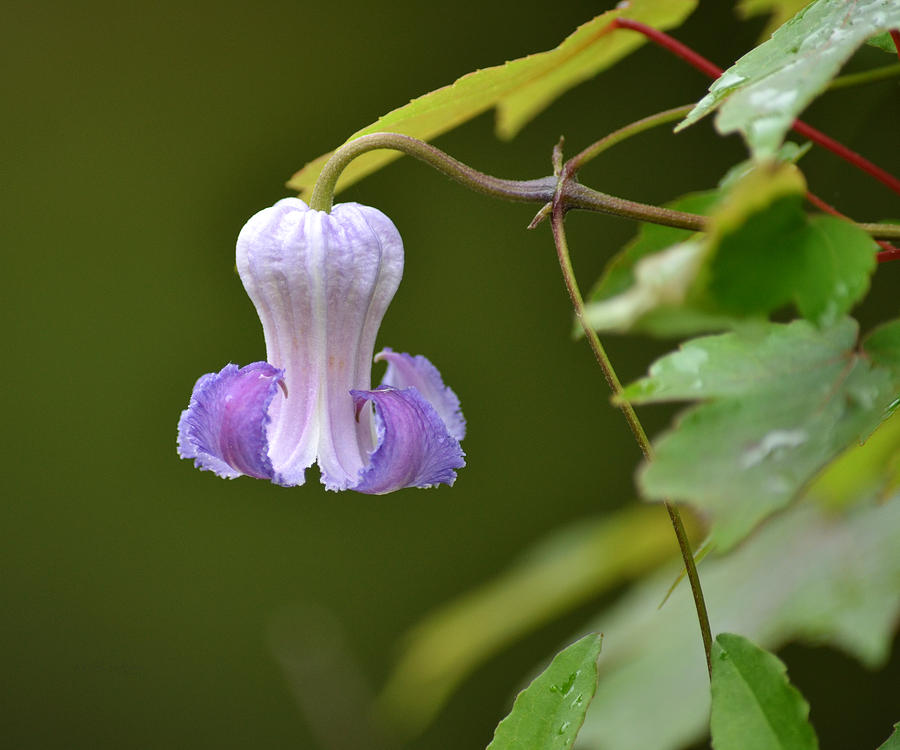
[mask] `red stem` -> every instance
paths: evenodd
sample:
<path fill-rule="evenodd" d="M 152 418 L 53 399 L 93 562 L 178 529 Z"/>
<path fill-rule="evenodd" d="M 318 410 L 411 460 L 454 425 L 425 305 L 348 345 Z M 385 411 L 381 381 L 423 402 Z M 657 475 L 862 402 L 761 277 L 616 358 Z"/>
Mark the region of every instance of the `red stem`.
<path fill-rule="evenodd" d="M 893 41 L 899 58 L 900 58 L 900 30 L 894 29 L 889 32 L 891 37 Z"/>
<path fill-rule="evenodd" d="M 811 140 L 880 181 L 895 193 L 900 194 L 900 180 L 855 152 L 816 129 L 797 119 L 792 127 L 799 134 Z M 718 78 L 723 71 L 708 60 L 667 34 L 640 22 L 617 17 L 611 24 L 611 28 L 620 28 L 629 29 L 640 33 L 687 62 L 711 78 Z M 891 31 L 891 35 L 900 54 L 900 31 Z"/>

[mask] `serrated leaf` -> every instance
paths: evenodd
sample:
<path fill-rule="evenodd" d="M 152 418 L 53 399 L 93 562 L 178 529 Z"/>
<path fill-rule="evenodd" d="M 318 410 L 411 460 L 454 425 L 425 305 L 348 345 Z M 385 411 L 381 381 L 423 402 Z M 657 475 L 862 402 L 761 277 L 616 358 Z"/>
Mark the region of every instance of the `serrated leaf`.
<path fill-rule="evenodd" d="M 483 662 L 527 632 L 607 590 L 657 567 L 674 553 L 669 519 L 655 507 L 630 507 L 610 516 L 556 532 L 499 576 L 430 614 L 408 634 L 394 669 L 378 701 L 381 718 L 406 734 L 413 733 L 429 722 L 455 688 Z"/>
<path fill-rule="evenodd" d="M 599 633 L 586 636 L 557 654 L 547 669 L 517 696 L 511 712 L 497 727 L 487 750 L 566 750 L 573 745 L 597 686 L 597 662 L 601 648 L 602 637 Z"/>
<path fill-rule="evenodd" d="M 660 29 L 678 26 L 695 8 L 697 0 L 631 0 L 628 4 L 602 14 L 579 27 L 556 48 L 467 74 L 452 84 L 423 95 L 392 111 L 352 135 L 348 141 L 373 132 L 396 132 L 428 141 L 492 108 L 497 107 L 497 134 L 503 138 L 511 138 L 535 116 L 566 90 L 606 69 L 645 43 L 643 36 L 626 30 L 609 30 L 610 23 L 617 17 L 629 18 Z M 399 157 L 395 151 L 377 151 L 368 153 L 354 160 L 342 174 L 337 189 L 341 190 Z M 331 152 L 307 164 L 290 179 L 286 186 L 301 193 L 311 189 Z"/>
<path fill-rule="evenodd" d="M 801 207 L 806 183 L 791 164 L 760 166 L 734 184 L 710 211 L 708 232 L 662 250 L 652 247 L 646 250 L 638 238 L 639 257 L 631 247 L 614 262 L 624 266 L 630 275 L 620 273 L 613 279 L 618 286 L 631 279 L 632 285 L 617 295 L 588 301 L 585 310 L 586 322 L 597 330 L 638 330 L 660 335 L 684 334 L 731 327 L 743 319 L 758 319 L 792 302 L 801 314 L 823 325 L 834 321 L 864 295 L 876 262 L 874 241 L 863 231 L 848 222 L 828 216 L 807 216 Z M 603 278 L 601 288 L 613 286 Z"/>
<path fill-rule="evenodd" d="M 776 29 L 792 17 L 810 2 L 810 0 L 739 0 L 736 10 L 743 19 L 766 13 L 771 14 L 763 31 L 760 36 L 761 40 L 767 38 Z"/>
<path fill-rule="evenodd" d="M 701 100 L 676 129 L 682 129 L 718 108 L 715 124 L 721 135 L 740 131 L 755 158 L 770 157 L 775 153 L 797 116 L 828 84 L 854 52 L 872 36 L 900 26 L 900 5 L 893 0 L 816 0 L 775 31 L 770 39 L 742 57 L 712 84 L 707 95 Z"/>
<path fill-rule="evenodd" d="M 740 332 L 695 339 L 653 364 L 649 376 L 625 388 L 624 398 L 634 404 L 696 399 L 704 402 L 679 415 L 672 429 L 654 442 L 655 459 L 641 468 L 637 480 L 646 499 L 683 501 L 713 518 L 712 540 L 723 550 L 742 540 L 762 519 L 785 506 L 813 476 L 850 445 L 868 436 L 884 417 L 897 392 L 890 370 L 873 364 L 855 350 L 857 325 L 848 317 L 823 331 L 802 320 L 785 325 L 772 324 L 753 332 Z"/>
<path fill-rule="evenodd" d="M 894 731 L 891 735 L 877 750 L 900 750 L 900 721 L 894 725 Z"/>
<path fill-rule="evenodd" d="M 874 668 L 886 661 L 900 612 L 900 544 L 900 495 L 884 503 L 856 505 L 845 515 L 835 515 L 805 501 L 774 518 L 738 548 L 725 557 L 708 556 L 701 577 L 714 631 L 740 632 L 771 651 L 795 640 L 841 648 Z M 592 623 L 605 637 L 598 690 L 576 746 L 592 750 L 676 750 L 700 741 L 707 732 L 710 702 L 705 661 L 690 588 L 681 585 L 661 611 L 656 607 L 679 567 L 675 564 L 634 588 L 624 598 Z"/>
<path fill-rule="evenodd" d="M 785 665 L 778 658 L 739 635 L 723 633 L 716 637 L 711 653 L 711 737 L 714 750 L 818 750 L 818 740 L 808 720 L 809 706 L 800 693 L 788 680 Z"/>

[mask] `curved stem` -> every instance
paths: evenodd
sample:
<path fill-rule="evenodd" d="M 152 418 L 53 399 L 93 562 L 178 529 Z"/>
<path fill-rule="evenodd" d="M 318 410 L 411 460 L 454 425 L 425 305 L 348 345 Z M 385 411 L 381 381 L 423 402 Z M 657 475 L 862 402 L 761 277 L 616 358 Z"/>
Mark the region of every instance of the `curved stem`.
<path fill-rule="evenodd" d="M 426 142 L 405 135 L 392 133 L 373 133 L 358 138 L 338 148 L 324 166 L 317 180 L 309 202 L 310 208 L 330 212 L 337 183 L 341 173 L 352 160 L 366 152 L 381 149 L 396 150 L 415 157 L 428 164 L 452 179 L 478 192 L 507 200 L 527 202 L 547 202 L 551 198 L 556 185 L 556 178 L 548 177 L 535 180 L 521 181 L 501 179 L 485 174 L 466 165 Z"/>
<path fill-rule="evenodd" d="M 689 104 L 659 112 L 631 123 L 617 130 L 592 144 L 568 160 L 573 172 L 578 170 L 585 164 L 609 148 L 630 137 L 657 126 L 680 119 L 685 116 L 693 108 L 694 104 Z"/>
<path fill-rule="evenodd" d="M 309 202 L 311 209 L 331 211 L 335 188 L 341 173 L 353 159 L 369 151 L 381 149 L 393 149 L 416 157 L 464 186 L 483 194 L 512 201 L 549 204 L 556 198 L 561 198 L 566 210 L 577 209 L 606 213 L 642 221 L 696 231 L 704 231 L 707 220 L 704 216 L 631 201 L 594 190 L 575 181 L 574 172 L 578 167 L 604 150 L 630 136 L 674 118 L 678 108 L 645 118 L 619 130 L 589 147 L 562 166 L 567 178 L 561 181 L 555 176 L 522 181 L 497 178 L 471 168 L 432 145 L 406 135 L 391 133 L 375 133 L 362 136 L 338 148 L 325 165 L 317 181 Z M 900 238 L 900 229 L 896 225 L 862 224 L 862 228 L 874 237 Z"/>
<path fill-rule="evenodd" d="M 558 257 L 565 284 L 577 318 L 589 342 L 594 355 L 622 413 L 645 458 L 652 461 L 652 446 L 631 404 L 622 398 L 623 388 L 605 350 L 596 333 L 586 321 L 583 298 L 577 283 L 568 248 L 564 227 L 565 207 L 563 201 L 564 191 L 560 190 L 552 205 L 551 224 Z M 690 544 L 680 513 L 676 506 L 665 500 L 664 504 L 673 526 L 692 591 L 708 668 L 711 674 L 710 656 L 712 641 L 711 630 L 703 593 Z M 561 188 L 565 183 L 565 178 L 561 175 Z"/>

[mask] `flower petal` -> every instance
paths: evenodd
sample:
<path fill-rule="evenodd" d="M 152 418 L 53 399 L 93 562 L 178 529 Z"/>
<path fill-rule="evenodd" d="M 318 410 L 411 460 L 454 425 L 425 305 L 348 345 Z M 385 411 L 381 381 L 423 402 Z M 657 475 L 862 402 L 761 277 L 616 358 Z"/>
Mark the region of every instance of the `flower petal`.
<path fill-rule="evenodd" d="M 375 405 L 375 420 L 377 443 L 370 455 L 370 464 L 360 472 L 358 483 L 350 489 L 369 494 L 382 494 L 407 487 L 432 487 L 441 483 L 452 485 L 456 478 L 455 469 L 465 466 L 464 455 L 457 439 L 449 434 L 445 424 L 432 405 L 413 387 L 402 389 L 386 387 L 370 391 L 350 391 L 358 414 L 369 400 Z"/>
<path fill-rule="evenodd" d="M 465 437 L 466 423 L 461 411 L 459 399 L 449 387 L 445 386 L 438 370 L 428 359 L 421 355 L 413 356 L 408 354 L 395 352 L 388 347 L 374 357 L 376 362 L 384 360 L 388 362 L 388 367 L 381 384 L 397 388 L 415 387 L 418 391 L 434 408 L 443 421 L 450 435 L 460 441 Z"/>
<path fill-rule="evenodd" d="M 184 410 L 179 421 L 178 436 L 178 452 L 181 457 L 194 459 L 196 468 L 215 472 L 219 477 L 234 478 L 243 475 L 272 480 L 274 473 L 268 454 L 267 426 L 269 422 L 268 409 L 283 382 L 283 371 L 265 362 L 256 362 L 241 368 L 234 364 L 229 364 L 219 372 L 202 376 L 194 386 L 188 409 Z"/>

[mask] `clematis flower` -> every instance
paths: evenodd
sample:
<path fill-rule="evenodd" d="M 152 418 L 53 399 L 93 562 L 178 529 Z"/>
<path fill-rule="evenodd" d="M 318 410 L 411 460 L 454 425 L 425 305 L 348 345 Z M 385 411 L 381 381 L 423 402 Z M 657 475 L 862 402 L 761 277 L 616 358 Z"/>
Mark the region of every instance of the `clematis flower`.
<path fill-rule="evenodd" d="M 386 349 L 373 358 L 388 364 L 382 383 L 373 390 L 370 383 L 375 337 L 385 312 L 399 285 L 403 268 L 403 243 L 393 223 L 377 209 L 353 203 L 337 204 L 331 213 L 314 210 L 297 198 L 287 198 L 251 217 L 237 240 L 237 269 L 262 323 L 268 360 L 239 367 L 233 364 L 199 378 L 178 426 L 178 452 L 199 468 L 230 479 L 244 474 L 288 487 L 305 483 L 305 470 L 317 461 L 325 488 L 380 494 L 403 488 L 453 484 L 457 469 L 465 465 L 459 442 L 464 436 L 465 424 L 456 395 L 443 382 L 439 372 L 427 359 Z"/>

